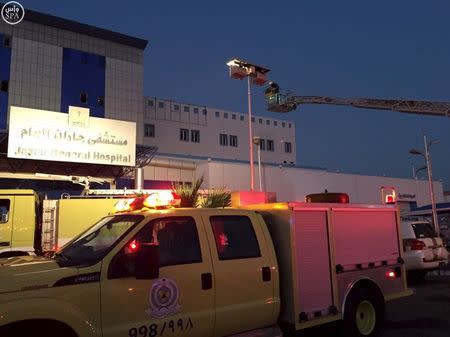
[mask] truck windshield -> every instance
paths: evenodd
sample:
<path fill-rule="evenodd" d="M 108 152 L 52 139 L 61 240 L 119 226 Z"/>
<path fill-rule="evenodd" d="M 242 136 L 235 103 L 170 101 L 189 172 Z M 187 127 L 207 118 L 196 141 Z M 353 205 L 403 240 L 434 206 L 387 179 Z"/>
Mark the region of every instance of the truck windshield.
<path fill-rule="evenodd" d="M 134 226 L 145 218 L 141 215 L 117 215 L 103 218 L 97 223 L 65 245 L 59 251 L 55 253 L 55 258 L 67 265 L 91 265 L 101 260 Z"/>

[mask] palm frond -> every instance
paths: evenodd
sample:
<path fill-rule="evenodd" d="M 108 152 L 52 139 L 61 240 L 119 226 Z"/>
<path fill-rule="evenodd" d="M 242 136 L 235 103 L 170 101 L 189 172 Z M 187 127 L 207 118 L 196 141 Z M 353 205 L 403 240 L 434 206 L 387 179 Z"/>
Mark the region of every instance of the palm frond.
<path fill-rule="evenodd" d="M 180 207 L 198 207 L 199 190 L 204 181 L 204 176 L 202 175 L 196 180 L 190 184 L 186 183 L 176 183 L 172 184 L 172 189 L 181 199 L 180 203 Z"/>
<path fill-rule="evenodd" d="M 215 189 L 210 192 L 202 201 L 200 205 L 200 207 L 207 208 L 217 208 L 222 207 L 220 208 L 229 207 L 231 204 L 231 194 L 223 188 L 219 188 L 221 189 Z"/>

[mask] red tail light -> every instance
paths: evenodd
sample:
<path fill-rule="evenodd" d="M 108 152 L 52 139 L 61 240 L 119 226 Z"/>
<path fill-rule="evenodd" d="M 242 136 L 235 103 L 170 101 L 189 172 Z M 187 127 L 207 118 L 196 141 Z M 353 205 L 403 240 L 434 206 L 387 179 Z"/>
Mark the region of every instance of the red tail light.
<path fill-rule="evenodd" d="M 387 272 L 386 273 L 386 277 L 391 279 L 396 278 L 396 275 L 394 271 L 389 271 Z"/>
<path fill-rule="evenodd" d="M 404 246 L 405 250 L 408 246 L 410 249 L 411 250 L 423 250 L 426 248 L 426 244 L 422 241 L 415 239 L 404 239 Z"/>
<path fill-rule="evenodd" d="M 401 272 L 401 267 L 397 267 L 393 270 L 388 270 L 385 274 L 386 278 L 391 279 L 393 279 L 400 278 L 402 273 Z"/>

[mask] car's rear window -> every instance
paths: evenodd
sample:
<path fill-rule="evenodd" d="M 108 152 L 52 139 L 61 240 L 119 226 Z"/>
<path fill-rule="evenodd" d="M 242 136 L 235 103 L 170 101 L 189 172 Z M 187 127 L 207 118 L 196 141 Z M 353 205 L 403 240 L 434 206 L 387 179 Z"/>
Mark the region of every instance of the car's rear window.
<path fill-rule="evenodd" d="M 432 238 L 437 236 L 437 234 L 429 223 L 413 223 L 412 226 L 416 236 L 416 238 Z"/>

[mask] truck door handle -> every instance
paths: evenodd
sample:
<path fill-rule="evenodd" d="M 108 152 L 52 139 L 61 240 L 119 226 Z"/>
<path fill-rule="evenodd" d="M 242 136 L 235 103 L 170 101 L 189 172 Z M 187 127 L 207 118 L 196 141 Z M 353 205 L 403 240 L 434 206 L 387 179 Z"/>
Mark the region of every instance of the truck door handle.
<path fill-rule="evenodd" d="M 266 282 L 271 281 L 271 274 L 270 267 L 268 266 L 264 266 L 266 267 L 262 267 L 262 278 L 263 282 Z"/>
<path fill-rule="evenodd" d="M 202 275 L 201 273 L 202 290 L 207 290 L 212 288 L 212 274 L 210 273 L 203 273 Z"/>
<path fill-rule="evenodd" d="M 10 246 L 10 242 L 0 242 L 0 246 L 2 247 L 6 247 Z"/>

